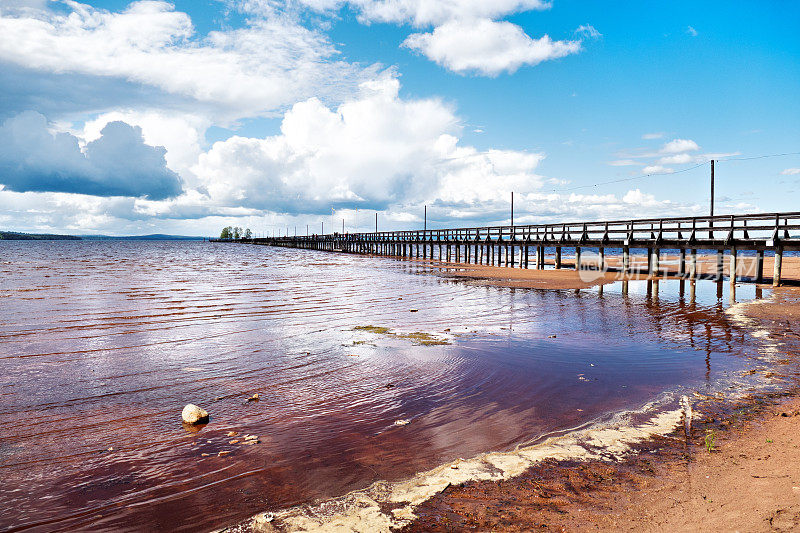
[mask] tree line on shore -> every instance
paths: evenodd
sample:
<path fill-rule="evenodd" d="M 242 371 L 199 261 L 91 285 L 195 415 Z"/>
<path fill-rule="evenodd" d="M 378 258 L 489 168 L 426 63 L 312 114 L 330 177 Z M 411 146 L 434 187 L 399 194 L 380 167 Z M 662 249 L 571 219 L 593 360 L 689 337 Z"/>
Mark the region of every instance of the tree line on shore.
<path fill-rule="evenodd" d="M 220 235 L 220 239 L 231 239 L 235 240 L 244 239 L 252 239 L 252 231 L 248 228 L 243 230 L 241 227 L 226 226 L 228 227 L 223 228 Z"/>
<path fill-rule="evenodd" d="M 81 237 L 68 235 L 46 234 L 35 234 L 16 232 L 12 232 L 0 231 L 0 240 L 81 240 Z"/>

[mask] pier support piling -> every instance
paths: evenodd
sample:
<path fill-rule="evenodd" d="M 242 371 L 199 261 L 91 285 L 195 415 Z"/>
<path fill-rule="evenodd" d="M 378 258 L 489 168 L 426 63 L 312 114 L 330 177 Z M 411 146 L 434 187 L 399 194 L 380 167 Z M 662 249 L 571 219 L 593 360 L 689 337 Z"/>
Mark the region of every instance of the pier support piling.
<path fill-rule="evenodd" d="M 781 283 L 781 274 L 782 264 L 783 250 L 782 246 L 778 246 L 775 250 L 774 262 L 773 275 L 773 287 L 779 287 Z"/>

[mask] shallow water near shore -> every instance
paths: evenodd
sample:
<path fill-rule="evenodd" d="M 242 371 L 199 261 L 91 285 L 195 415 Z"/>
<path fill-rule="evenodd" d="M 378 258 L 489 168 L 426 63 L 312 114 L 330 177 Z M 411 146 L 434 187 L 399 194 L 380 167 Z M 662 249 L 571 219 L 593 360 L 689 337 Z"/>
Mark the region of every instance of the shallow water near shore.
<path fill-rule="evenodd" d="M 505 449 L 589 422 L 602 415 L 639 406 L 669 389 L 710 392 L 742 382 L 742 372 L 758 364 L 757 343 L 723 315 L 729 303 L 760 297 L 754 285 L 740 285 L 731 299 L 729 283 L 697 282 L 693 303 L 678 280 L 630 282 L 626 295 L 619 283 L 577 291 L 524 290 L 482 286 L 423 274 L 434 267 L 418 262 L 309 251 L 201 242 L 0 242 L 0 428 L 0 508 L 0 526 L 8 530 L 131 529 L 209 530 L 242 520 L 254 513 L 337 496 L 379 480 L 400 479 L 458 457 Z M 180 411 L 187 402 L 203 406 L 211 413 L 211 423 L 194 433 L 181 426 Z M 259 444 L 244 444 L 244 435 L 258 435 Z"/>

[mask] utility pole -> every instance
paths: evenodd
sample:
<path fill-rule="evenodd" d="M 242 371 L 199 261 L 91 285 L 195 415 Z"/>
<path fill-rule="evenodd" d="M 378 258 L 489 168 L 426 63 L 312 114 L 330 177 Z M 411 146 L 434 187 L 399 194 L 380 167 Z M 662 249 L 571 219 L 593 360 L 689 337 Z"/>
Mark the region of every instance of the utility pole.
<path fill-rule="evenodd" d="M 715 162 L 712 158 L 711 162 L 711 185 L 710 208 L 710 216 L 714 217 L 714 197 L 715 193 L 714 188 L 715 190 Z"/>
<path fill-rule="evenodd" d="M 424 231 L 426 231 L 427 227 L 427 207 L 425 204 L 424 209 Z"/>
<path fill-rule="evenodd" d="M 513 229 L 514 223 L 514 193 L 512 190 L 511 195 L 511 226 Z"/>

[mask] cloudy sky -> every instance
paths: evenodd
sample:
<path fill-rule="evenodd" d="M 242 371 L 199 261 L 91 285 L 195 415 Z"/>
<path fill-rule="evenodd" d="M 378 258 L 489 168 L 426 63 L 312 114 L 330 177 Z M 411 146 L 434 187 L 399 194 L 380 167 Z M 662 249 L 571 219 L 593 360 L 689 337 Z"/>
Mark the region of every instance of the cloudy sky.
<path fill-rule="evenodd" d="M 344 218 L 347 231 L 372 229 L 377 211 L 382 229 L 417 228 L 427 204 L 429 227 L 473 226 L 508 221 L 510 192 L 515 191 L 517 223 L 708 213 L 708 159 L 717 159 L 717 213 L 796 210 L 800 193 L 800 155 L 752 159 L 757 156 L 800 152 L 800 4 L 792 2 L 607 2 L 564 0 L 275 0 L 95 1 L 0 0 L 0 229 L 35 232 L 212 235 L 228 224 L 250 227 L 258 234 L 340 228 Z"/>

